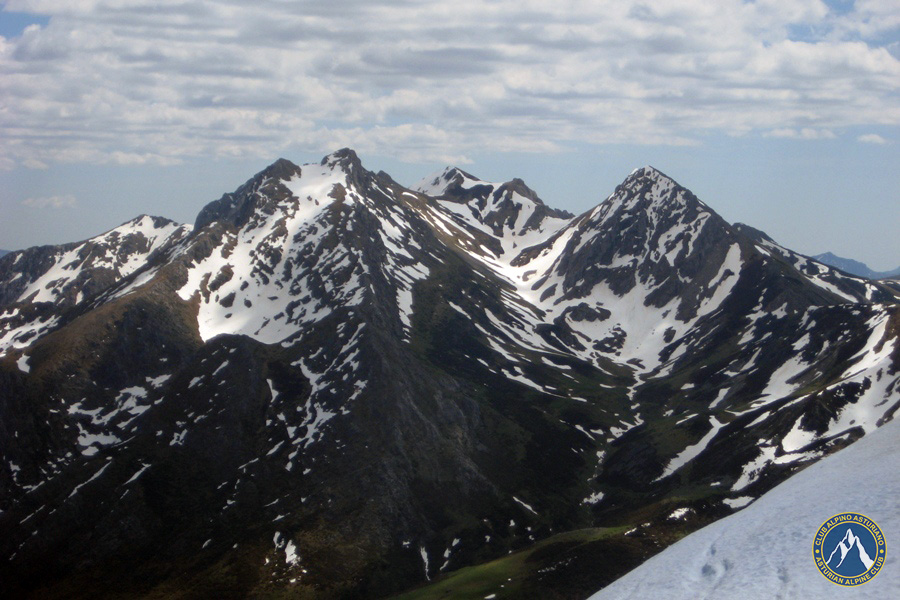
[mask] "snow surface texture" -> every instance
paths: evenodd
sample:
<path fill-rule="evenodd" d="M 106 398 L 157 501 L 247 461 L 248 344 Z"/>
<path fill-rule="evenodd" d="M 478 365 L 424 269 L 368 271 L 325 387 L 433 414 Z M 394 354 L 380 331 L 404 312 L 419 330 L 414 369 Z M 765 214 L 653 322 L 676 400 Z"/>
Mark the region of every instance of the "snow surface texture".
<path fill-rule="evenodd" d="M 883 599 L 900 597 L 900 429 L 900 422 L 891 422 L 847 448 L 815 464 L 781 484 L 742 511 L 712 524 L 678 542 L 593 596 L 589 600 L 685 599 L 730 600 L 777 598 L 788 600 L 834 598 Z M 821 524 L 841 512 L 858 512 L 872 519 L 884 533 L 887 548 L 885 564 L 877 576 L 862 586 L 843 588 L 827 580 L 817 569 L 812 558 L 812 541 Z"/>

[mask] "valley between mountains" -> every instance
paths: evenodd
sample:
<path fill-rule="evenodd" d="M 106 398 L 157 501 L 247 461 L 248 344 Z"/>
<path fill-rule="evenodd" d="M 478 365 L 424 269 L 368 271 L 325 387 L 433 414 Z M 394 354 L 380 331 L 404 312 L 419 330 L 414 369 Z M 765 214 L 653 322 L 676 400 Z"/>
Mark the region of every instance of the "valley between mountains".
<path fill-rule="evenodd" d="M 144 215 L 85 242 L 32 248 L 0 256 L 0 580 L 12 598 L 391 598 L 586 598 L 687 533 L 742 508 L 812 461 L 839 450 L 892 419 L 900 403 L 900 292 L 882 283 L 850 275 L 789 250 L 751 226 L 728 223 L 687 189 L 652 167 L 638 168 L 592 210 L 577 216 L 548 207 L 521 179 L 493 184 L 451 167 L 410 188 L 365 168 L 353 150 L 344 149 L 306 166 L 281 159 L 201 210 L 192 226 Z"/>

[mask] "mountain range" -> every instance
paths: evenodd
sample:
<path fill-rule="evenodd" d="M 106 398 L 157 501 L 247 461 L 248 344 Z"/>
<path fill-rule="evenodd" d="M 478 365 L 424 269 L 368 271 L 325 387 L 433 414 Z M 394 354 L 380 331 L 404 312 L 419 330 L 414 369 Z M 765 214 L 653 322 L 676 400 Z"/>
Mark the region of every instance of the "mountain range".
<path fill-rule="evenodd" d="M 835 267 L 847 273 L 854 275 L 871 279 L 883 279 L 900 277 L 900 267 L 891 271 L 879 272 L 873 270 L 863 263 L 852 259 L 843 258 L 835 255 L 827 251 L 826 253 L 814 256 L 814 259 L 824 264 Z"/>
<path fill-rule="evenodd" d="M 0 259 L 0 578 L 17 598 L 210 597 L 386 598 L 401 593 L 426 596 L 475 564 L 530 553 L 496 597 L 585 598 L 682 535 L 736 510 L 811 462 L 842 448 L 890 420 L 900 404 L 900 292 L 875 281 L 854 277 L 787 249 L 751 226 L 728 223 L 688 190 L 651 166 L 636 169 L 598 206 L 578 216 L 548 207 L 522 180 L 491 183 L 450 167 L 409 188 L 367 168 L 346 148 L 306 166 L 280 160 L 201 210 L 192 226 L 144 215 L 85 242 L 15 251 Z M 640 537 L 624 535 L 635 524 L 648 524 Z"/>

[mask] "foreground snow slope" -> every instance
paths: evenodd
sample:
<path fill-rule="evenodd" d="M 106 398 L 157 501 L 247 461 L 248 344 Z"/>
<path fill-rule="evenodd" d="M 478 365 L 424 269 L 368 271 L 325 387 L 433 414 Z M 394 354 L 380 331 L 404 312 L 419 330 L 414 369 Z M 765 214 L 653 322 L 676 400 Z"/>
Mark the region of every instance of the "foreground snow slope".
<path fill-rule="evenodd" d="M 846 449 L 815 464 L 783 483 L 741 512 L 714 523 L 682 540 L 593 596 L 588 600 L 659 599 L 819 599 L 836 597 L 884 599 L 900 597 L 900 431 L 900 422 L 891 422 Z M 874 520 L 884 532 L 887 550 L 885 566 L 874 579 L 857 588 L 843 588 L 825 579 L 818 571 L 811 557 L 813 538 L 820 525 L 832 516 L 842 512 L 859 512 Z"/>

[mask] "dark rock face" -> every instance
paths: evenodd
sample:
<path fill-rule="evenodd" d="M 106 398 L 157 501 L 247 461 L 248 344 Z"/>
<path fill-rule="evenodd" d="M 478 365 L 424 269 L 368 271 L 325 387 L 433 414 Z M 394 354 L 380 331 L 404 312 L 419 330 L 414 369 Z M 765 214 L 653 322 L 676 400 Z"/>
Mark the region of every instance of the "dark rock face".
<path fill-rule="evenodd" d="M 271 216 L 277 203 L 288 198 L 290 193 L 280 183 L 302 175 L 301 169 L 286 159 L 279 159 L 232 193 L 223 195 L 221 199 L 210 203 L 203 208 L 198 215 L 194 225 L 194 231 L 200 231 L 214 223 L 239 227 L 246 223 L 257 211 Z"/>
<path fill-rule="evenodd" d="M 365 168 L 347 148 L 309 166 L 280 160 L 200 212 L 192 231 L 148 216 L 81 244 L 25 250 L 0 259 L 0 580 L 15 597 L 242 597 L 383 598 L 457 568 L 495 558 L 561 531 L 650 520 L 690 490 L 701 523 L 730 512 L 724 500 L 762 494 L 795 469 L 856 439 L 892 416 L 900 403 L 900 311 L 891 288 L 822 268 L 747 227 L 730 226 L 687 190 L 651 167 L 637 170 L 601 205 L 577 218 L 549 208 L 520 180 L 491 185 L 452 168 L 415 192 Z M 638 542 L 623 540 L 593 543 L 572 565 L 609 556 Z M 593 589 L 594 581 L 571 574 L 579 589 Z"/>

